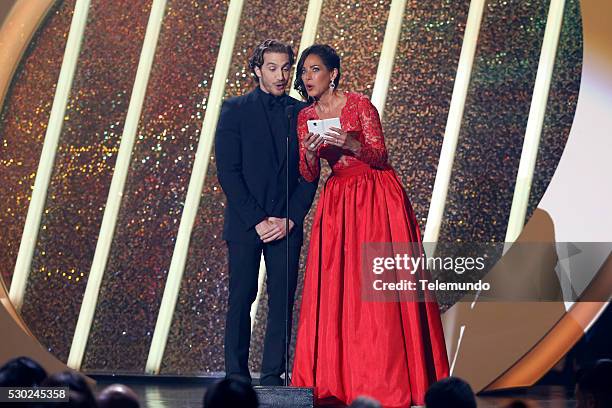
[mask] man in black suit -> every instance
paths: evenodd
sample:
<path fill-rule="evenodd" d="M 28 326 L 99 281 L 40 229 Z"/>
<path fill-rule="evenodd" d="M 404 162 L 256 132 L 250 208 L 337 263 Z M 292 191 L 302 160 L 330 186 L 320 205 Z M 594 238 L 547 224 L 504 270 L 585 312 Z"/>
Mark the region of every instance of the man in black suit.
<path fill-rule="evenodd" d="M 256 89 L 243 96 L 232 98 L 224 102 L 217 128 L 215 141 L 218 177 L 228 203 L 225 214 L 223 239 L 227 241 L 229 256 L 229 297 L 225 336 L 225 361 L 226 377 L 250 381 L 248 362 L 250 338 L 250 309 L 257 293 L 260 258 L 263 251 L 267 274 L 268 304 L 269 308 L 263 355 L 261 385 L 282 385 L 281 376 L 285 371 L 285 318 L 289 316 L 288 333 L 291 333 L 291 318 L 298 273 L 300 248 L 303 240 L 303 221 L 311 205 L 316 191 L 317 182 L 309 183 L 300 178 L 298 167 L 299 161 L 296 127 L 297 113 L 306 105 L 284 94 L 295 57 L 291 47 L 276 40 L 266 40 L 256 48 L 249 62 L 258 85 Z M 286 194 L 289 198 L 289 232 L 286 227 Z M 287 245 L 289 239 L 289 280 L 286 279 Z M 287 135 L 289 135 L 289 158 L 286 154 Z M 289 174 L 287 190 L 287 166 Z"/>

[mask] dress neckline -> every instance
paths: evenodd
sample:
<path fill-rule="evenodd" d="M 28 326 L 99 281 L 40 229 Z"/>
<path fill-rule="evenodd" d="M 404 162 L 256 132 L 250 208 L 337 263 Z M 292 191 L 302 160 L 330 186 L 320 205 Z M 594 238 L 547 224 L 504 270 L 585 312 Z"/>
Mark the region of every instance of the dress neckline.
<path fill-rule="evenodd" d="M 349 104 L 349 98 L 351 94 L 351 92 L 347 91 L 341 91 L 345 94 L 346 100 L 343 107 L 341 108 L 340 113 L 338 117 L 341 118 L 343 115 L 344 111 Z M 313 102 L 312 107 L 317 119 L 322 120 L 318 113 L 316 109 L 316 102 Z M 325 118 L 328 119 L 330 118 Z"/>

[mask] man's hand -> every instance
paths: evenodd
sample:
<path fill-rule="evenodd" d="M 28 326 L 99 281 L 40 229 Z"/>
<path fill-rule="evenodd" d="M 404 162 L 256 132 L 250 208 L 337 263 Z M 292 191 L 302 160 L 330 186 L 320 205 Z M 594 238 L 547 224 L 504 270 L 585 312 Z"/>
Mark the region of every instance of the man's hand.
<path fill-rule="evenodd" d="M 286 225 L 286 218 L 280 218 L 272 217 L 268 217 L 268 221 L 269 220 L 278 224 L 283 230 L 284 232 Z M 293 221 L 290 218 L 289 220 L 289 232 L 293 229 L 295 225 Z"/>
<path fill-rule="evenodd" d="M 256 230 L 263 222 L 267 222 L 273 226 L 268 230 L 262 234 L 258 233 L 260 237 L 264 243 L 268 243 L 277 240 L 282 239 L 287 236 L 286 225 L 286 218 L 268 217 L 266 220 L 256 226 Z M 289 231 L 291 231 L 295 225 L 293 221 L 290 218 L 289 223 Z"/>
<path fill-rule="evenodd" d="M 270 221 L 268 217 L 255 226 L 256 231 L 262 241 L 267 242 L 267 238 L 274 236 L 279 233 L 280 229 L 276 223 Z"/>

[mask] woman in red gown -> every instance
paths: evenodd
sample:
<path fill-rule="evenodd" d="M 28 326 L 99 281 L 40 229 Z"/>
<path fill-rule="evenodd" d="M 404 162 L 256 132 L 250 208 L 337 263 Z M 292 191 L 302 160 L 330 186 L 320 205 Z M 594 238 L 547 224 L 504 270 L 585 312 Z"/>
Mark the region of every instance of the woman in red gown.
<path fill-rule="evenodd" d="M 312 181 L 320 174 L 320 158 L 326 159 L 333 170 L 319 199 L 312 228 L 305 277 L 292 378 L 293 386 L 314 387 L 317 403 L 349 403 L 361 394 L 373 397 L 389 408 L 424 405 L 424 395 L 430 384 L 448 375 L 448 363 L 438 306 L 435 301 L 419 302 L 408 301 L 382 302 L 363 300 L 361 288 L 361 252 L 363 243 L 421 243 L 421 235 L 410 203 L 393 169 L 389 166 L 378 112 L 366 96 L 354 93 L 339 91 L 340 61 L 335 51 L 327 45 L 313 45 L 304 51 L 299 61 L 295 89 L 314 103 L 301 111 L 298 118 L 298 136 L 300 140 L 300 171 L 305 180 Z M 307 120 L 340 117 L 341 128 L 323 135 L 308 133 Z"/>

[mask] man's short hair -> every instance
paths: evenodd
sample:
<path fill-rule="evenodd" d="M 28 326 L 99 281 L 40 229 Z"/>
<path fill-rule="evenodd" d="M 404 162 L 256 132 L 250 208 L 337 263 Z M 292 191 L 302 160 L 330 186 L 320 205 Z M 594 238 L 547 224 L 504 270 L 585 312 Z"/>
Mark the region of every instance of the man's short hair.
<path fill-rule="evenodd" d="M 259 79 L 255 72 L 255 67 L 262 68 L 264 61 L 264 54 L 267 52 L 283 53 L 288 55 L 290 67 L 294 64 L 295 57 L 291 46 L 275 39 L 267 39 L 261 43 L 254 49 L 249 61 L 249 66 L 256 82 L 259 82 Z"/>
<path fill-rule="evenodd" d="M 73 371 L 67 371 L 63 372 L 55 373 L 46 378 L 41 385 L 44 387 L 68 387 L 69 403 L 61 402 L 57 403 L 59 406 L 68 408 L 95 407 L 96 403 L 95 397 L 92 391 L 89 387 L 83 375 Z"/>
<path fill-rule="evenodd" d="M 204 408 L 219 408 L 230 407 L 257 408 L 259 404 L 257 396 L 251 384 L 243 381 L 227 378 L 215 383 L 208 387 L 204 395 L 203 404 Z"/>
<path fill-rule="evenodd" d="M 456 377 L 448 377 L 437 382 L 431 385 L 425 395 L 426 408 L 476 408 L 476 402 L 474 394 L 469 384 L 465 381 Z"/>
<path fill-rule="evenodd" d="M 112 384 L 103 389 L 97 397 L 98 408 L 139 408 L 140 406 L 138 395 L 130 388 L 122 384 Z"/>

